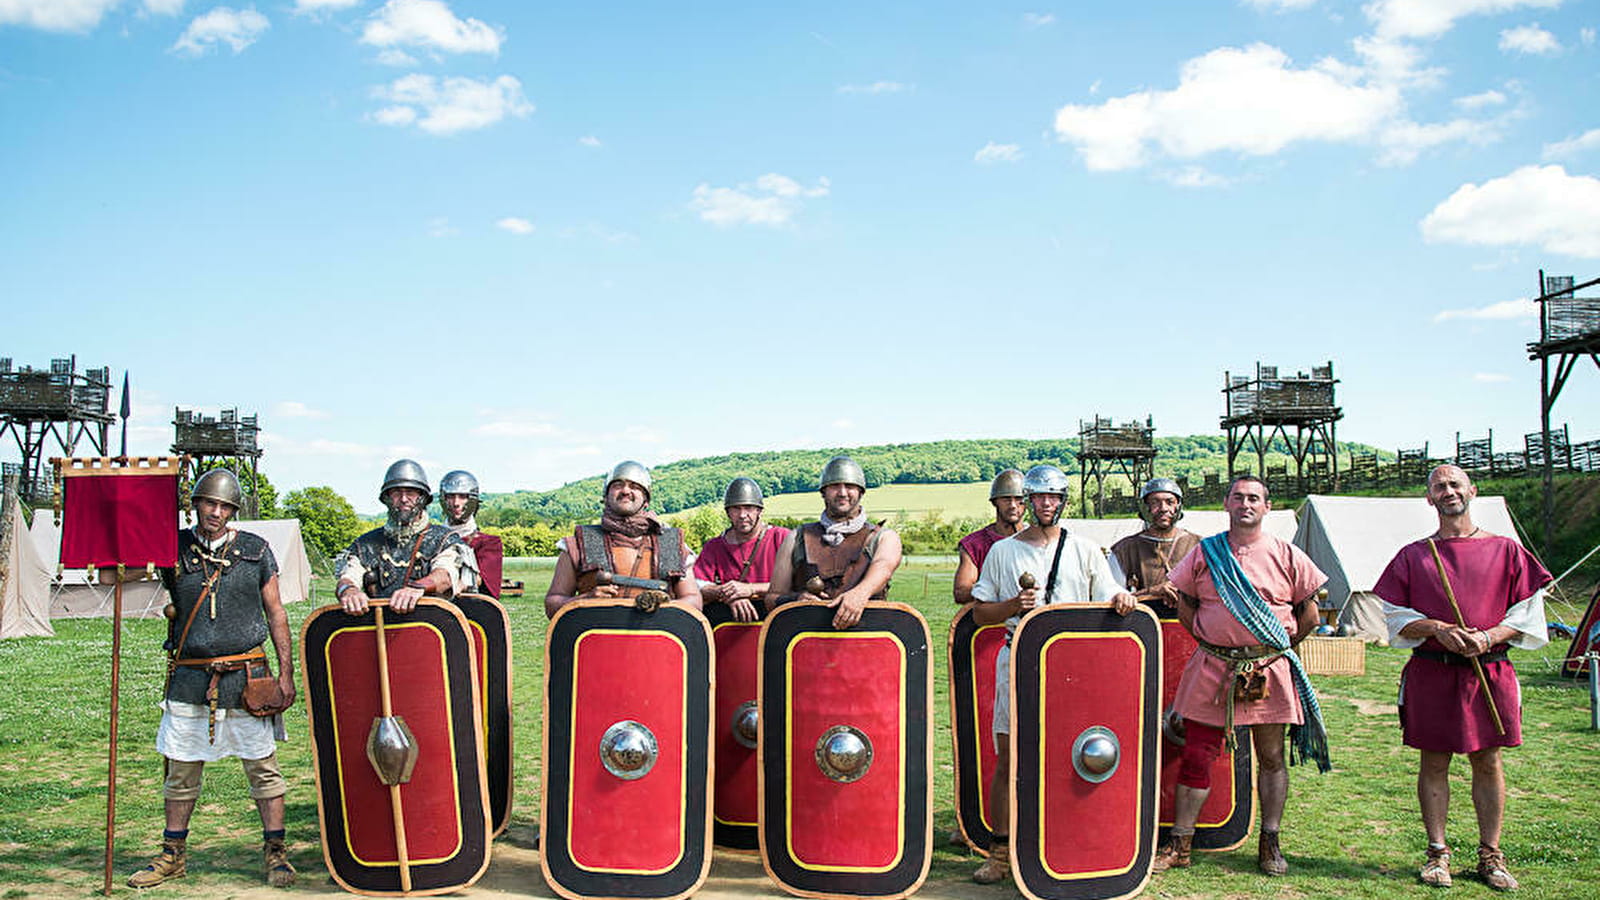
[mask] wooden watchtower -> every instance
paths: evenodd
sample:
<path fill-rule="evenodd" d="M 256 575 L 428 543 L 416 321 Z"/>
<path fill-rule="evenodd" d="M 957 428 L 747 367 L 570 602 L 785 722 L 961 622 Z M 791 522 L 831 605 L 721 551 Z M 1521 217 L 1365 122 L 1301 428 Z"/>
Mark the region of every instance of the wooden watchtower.
<path fill-rule="evenodd" d="M 1219 421 L 1226 435 L 1229 478 L 1246 472 L 1236 464 L 1241 453 L 1252 450 L 1256 458 L 1255 474 L 1269 480 L 1269 487 L 1278 492 L 1301 494 L 1313 489 L 1337 490 L 1339 480 L 1335 424 L 1342 418 L 1342 410 L 1335 404 L 1335 379 L 1331 361 L 1324 366 L 1314 367 L 1309 375 L 1280 376 L 1276 366 L 1256 365 L 1254 375 L 1224 375 L 1225 413 Z M 1272 484 L 1265 459 L 1274 439 L 1281 439 L 1295 463 L 1294 485 Z"/>
<path fill-rule="evenodd" d="M 1543 549 L 1547 550 L 1553 530 L 1553 471 L 1560 462 L 1565 441 L 1558 445 L 1552 440 L 1558 436 L 1551 430 L 1551 412 L 1569 376 L 1582 357 L 1588 357 L 1600 368 L 1600 297 L 1578 297 L 1577 291 L 1600 284 L 1600 277 L 1575 285 L 1573 276 L 1547 276 L 1539 270 L 1539 298 L 1540 339 L 1527 345 L 1529 359 L 1540 361 L 1541 423 L 1537 453 L 1543 481 Z M 1535 462 L 1530 448 L 1529 464 Z M 1568 452 L 1566 462 L 1570 466 L 1571 460 Z"/>
<path fill-rule="evenodd" d="M 14 370 L 11 358 L 0 358 L 0 437 L 8 433 L 17 441 L 21 462 L 5 464 L 5 475 L 16 474 L 18 496 L 36 507 L 50 502 L 52 478 L 43 469 L 47 456 L 76 457 L 79 443 L 87 440 L 96 456 L 108 456 L 109 427 L 116 417 L 109 407 L 110 382 L 109 367 L 77 372 L 75 355 L 65 359 L 53 359 L 48 370 L 36 370 L 26 366 Z M 47 453 L 46 447 L 52 443 L 57 452 Z"/>
<path fill-rule="evenodd" d="M 204 472 L 219 465 L 230 469 L 238 477 L 243 494 L 243 506 L 239 512 L 240 518 L 255 518 L 259 513 L 259 503 L 256 493 L 258 462 L 262 454 L 258 444 L 259 429 L 257 415 L 239 417 L 236 409 L 222 409 L 218 417 L 203 416 L 196 411 L 176 408 L 174 420 L 175 434 L 172 452 L 184 458 L 182 481 L 187 489 Z"/>
<path fill-rule="evenodd" d="M 1084 517 L 1089 517 L 1089 480 L 1093 479 L 1095 492 L 1094 515 L 1101 518 L 1107 511 L 1104 480 L 1107 474 L 1122 474 L 1132 485 L 1134 492 L 1152 476 L 1155 455 L 1153 419 L 1149 415 L 1143 424 L 1136 420 L 1115 426 L 1111 419 L 1098 416 L 1087 422 L 1080 420 L 1079 440 L 1080 484 Z"/>

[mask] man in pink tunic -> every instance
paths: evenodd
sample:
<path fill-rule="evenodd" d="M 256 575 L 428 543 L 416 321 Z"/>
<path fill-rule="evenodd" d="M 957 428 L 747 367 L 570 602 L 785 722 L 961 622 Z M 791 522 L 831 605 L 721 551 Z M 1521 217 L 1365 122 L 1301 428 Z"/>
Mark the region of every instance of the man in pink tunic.
<path fill-rule="evenodd" d="M 989 500 L 996 511 L 994 521 L 986 526 L 963 537 L 958 543 L 958 566 L 953 581 L 953 596 L 956 603 L 964 604 L 974 602 L 972 590 L 977 581 L 987 554 L 995 543 L 1020 531 L 1026 507 L 1022 489 L 1023 473 L 1015 468 L 1008 468 L 997 474 L 991 484 Z"/>
<path fill-rule="evenodd" d="M 725 602 L 730 608 L 737 622 L 754 622 L 763 614 L 757 607 L 769 587 L 778 549 L 790 532 L 787 528 L 769 525 L 763 521 L 764 499 L 760 486 L 747 476 L 731 480 L 725 491 L 725 512 L 730 524 L 725 533 L 706 541 L 694 565 L 694 574 L 701 586 L 702 601 L 706 604 Z"/>
<path fill-rule="evenodd" d="M 1184 722 L 1186 740 L 1175 793 L 1174 823 L 1170 843 L 1159 849 L 1151 870 L 1188 866 L 1195 824 L 1210 789 L 1210 769 L 1233 725 L 1249 725 L 1258 766 L 1257 787 L 1262 812 L 1258 864 L 1264 874 L 1281 875 L 1288 870 L 1277 840 L 1289 785 L 1285 754 L 1285 726 L 1309 724 L 1285 653 L 1267 646 L 1225 607 L 1201 547 L 1187 554 L 1170 573 L 1170 582 L 1178 591 L 1180 617 L 1200 644 L 1187 665 L 1174 699 L 1174 709 Z M 1226 542 L 1240 569 L 1286 633 L 1291 647 L 1310 634 L 1320 616 L 1313 597 L 1327 578 L 1303 551 L 1261 529 L 1271 505 L 1266 485 L 1253 476 L 1243 476 L 1231 482 L 1223 505 L 1231 520 Z M 1245 690 L 1235 693 L 1239 681 L 1245 680 Z"/>
<path fill-rule="evenodd" d="M 1421 751 L 1417 793 L 1429 845 L 1420 878 L 1426 885 L 1450 886 L 1450 850 L 1446 842 L 1450 766 L 1454 753 L 1467 754 L 1472 771 L 1472 796 L 1479 828 L 1478 874 L 1492 889 L 1511 890 L 1518 886 L 1499 847 L 1506 794 L 1500 748 L 1521 745 L 1520 684 L 1505 651 L 1508 646 L 1534 650 L 1547 643 L 1543 590 L 1552 577 L 1532 555 L 1509 537 L 1490 534 L 1472 523 L 1469 506 L 1477 490 L 1461 468 L 1445 464 L 1429 473 L 1427 500 L 1438 516 L 1438 529 L 1433 536 L 1404 546 L 1388 566 L 1373 590 L 1383 599 L 1391 646 L 1413 649 L 1402 675 L 1399 704 L 1404 743 Z"/>

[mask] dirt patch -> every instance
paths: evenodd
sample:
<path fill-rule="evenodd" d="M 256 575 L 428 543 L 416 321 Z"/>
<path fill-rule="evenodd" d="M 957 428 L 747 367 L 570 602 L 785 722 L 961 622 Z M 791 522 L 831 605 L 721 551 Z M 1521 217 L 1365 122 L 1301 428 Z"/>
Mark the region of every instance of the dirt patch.
<path fill-rule="evenodd" d="M 1361 714 L 1367 716 L 1387 716 L 1398 715 L 1398 708 L 1396 704 L 1389 702 L 1375 701 L 1335 694 L 1319 690 L 1319 697 L 1323 700 L 1337 700 L 1349 703 Z"/>

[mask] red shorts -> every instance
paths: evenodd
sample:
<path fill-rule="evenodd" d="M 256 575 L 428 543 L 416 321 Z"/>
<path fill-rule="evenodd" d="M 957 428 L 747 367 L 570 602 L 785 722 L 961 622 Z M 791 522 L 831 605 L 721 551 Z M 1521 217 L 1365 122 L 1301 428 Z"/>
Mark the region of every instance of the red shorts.
<path fill-rule="evenodd" d="M 1221 753 L 1223 741 L 1223 732 L 1221 728 L 1187 719 L 1184 723 L 1185 741 L 1182 751 L 1177 781 L 1181 785 L 1202 790 L 1211 788 L 1211 771 L 1213 763 Z"/>

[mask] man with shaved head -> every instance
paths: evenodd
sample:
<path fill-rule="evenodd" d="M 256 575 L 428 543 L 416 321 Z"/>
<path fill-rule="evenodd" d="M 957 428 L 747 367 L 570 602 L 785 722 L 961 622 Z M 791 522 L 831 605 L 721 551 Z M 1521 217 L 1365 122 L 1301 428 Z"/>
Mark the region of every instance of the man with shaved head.
<path fill-rule="evenodd" d="M 1466 753 L 1471 768 L 1471 792 L 1478 827 L 1477 874 L 1491 889 L 1514 890 L 1518 885 L 1499 846 L 1506 796 L 1500 748 L 1521 745 L 1521 690 L 1506 649 L 1536 649 L 1548 642 L 1542 594 L 1552 577 L 1534 557 L 1511 537 L 1491 534 L 1473 523 L 1469 506 L 1478 492 L 1465 471 L 1453 465 L 1440 465 L 1429 473 L 1426 498 L 1437 514 L 1438 528 L 1431 536 L 1402 547 L 1373 589 L 1383 601 L 1391 646 L 1413 649 L 1400 681 L 1399 708 L 1404 743 L 1421 751 L 1416 791 L 1429 846 L 1419 878 L 1426 884 L 1442 888 L 1452 884 L 1451 851 L 1446 839 L 1452 756 Z"/>

